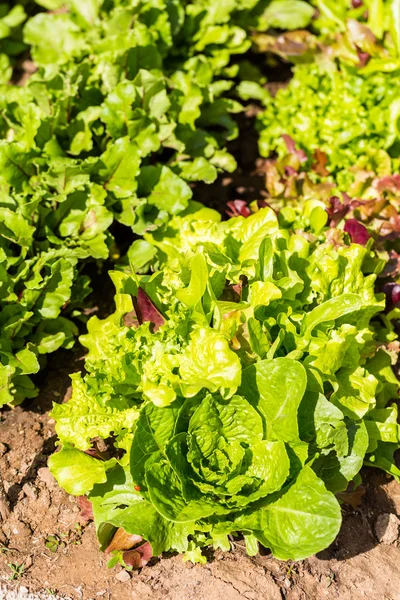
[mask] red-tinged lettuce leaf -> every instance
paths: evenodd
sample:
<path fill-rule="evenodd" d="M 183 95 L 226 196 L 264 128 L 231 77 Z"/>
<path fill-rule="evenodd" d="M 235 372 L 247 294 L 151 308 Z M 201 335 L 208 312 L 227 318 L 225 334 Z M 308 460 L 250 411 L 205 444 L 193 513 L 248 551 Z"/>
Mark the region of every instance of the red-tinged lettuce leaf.
<path fill-rule="evenodd" d="M 347 22 L 348 35 L 349 39 L 354 45 L 357 49 L 358 55 L 363 54 L 367 54 L 369 58 L 371 53 L 375 51 L 377 39 L 369 27 L 355 19 L 349 19 Z"/>
<path fill-rule="evenodd" d="M 369 61 L 371 57 L 371 55 L 367 52 L 363 52 L 359 50 L 357 52 L 359 59 L 359 67 L 365 67 Z"/>
<path fill-rule="evenodd" d="M 266 33 L 254 33 L 252 39 L 254 47 L 257 51 L 262 53 L 266 52 L 276 54 L 284 59 L 294 63 L 301 62 L 305 62 L 313 59 L 318 47 L 318 38 L 310 32 L 306 30 L 298 30 L 296 31 L 282 32 L 279 36 L 264 34 Z M 285 84 L 281 84 L 283 87 Z"/>
<path fill-rule="evenodd" d="M 359 222 L 355 219 L 348 219 L 345 224 L 344 231 L 348 233 L 350 237 L 352 242 L 362 245 L 366 244 L 370 238 L 370 235 L 366 227 Z"/>
<path fill-rule="evenodd" d="M 396 305 L 400 304 L 400 285 L 398 284 L 397 284 L 393 287 L 392 294 L 392 301 L 394 305 Z"/>
<path fill-rule="evenodd" d="M 348 202 L 342 201 L 336 196 L 332 196 L 329 201 L 330 203 L 327 209 L 328 214 L 330 218 L 330 225 L 334 226 L 346 216 L 350 209 L 350 206 Z"/>
<path fill-rule="evenodd" d="M 83 524 L 87 524 L 88 522 L 92 521 L 94 517 L 93 512 L 93 507 L 91 501 L 85 496 L 79 496 L 77 499 L 80 510 L 80 520 Z"/>
<path fill-rule="evenodd" d="M 289 177 L 293 176 L 297 176 L 297 171 L 294 167 L 289 165 L 290 166 L 285 166 L 285 175 Z"/>
<path fill-rule="evenodd" d="M 375 182 L 374 186 L 379 193 L 388 192 L 392 193 L 396 193 L 400 192 L 400 175 L 391 175 L 380 178 Z"/>
<path fill-rule="evenodd" d="M 150 298 L 143 289 L 139 286 L 137 297 L 134 297 L 133 300 L 134 306 L 139 324 L 141 324 L 145 322 L 149 322 L 153 324 L 153 331 L 157 331 L 165 322 L 164 318 L 155 306 Z"/>
<path fill-rule="evenodd" d="M 135 569 L 139 569 L 145 567 L 150 560 L 153 556 L 153 552 L 151 544 L 148 542 L 146 542 L 140 546 L 139 546 L 132 550 L 127 551 L 123 553 L 123 559 L 126 564 L 129 565 Z"/>
<path fill-rule="evenodd" d="M 314 161 L 312 169 L 320 176 L 325 177 L 329 175 L 329 172 L 326 167 L 328 160 L 327 154 L 319 149 L 316 149 L 313 156 Z"/>
<path fill-rule="evenodd" d="M 300 163 L 308 161 L 307 160 L 307 155 L 304 150 L 298 149 L 297 149 L 295 141 L 290 136 L 286 134 L 282 134 L 282 138 L 286 146 L 289 153 L 294 155 L 299 159 Z"/>
<path fill-rule="evenodd" d="M 329 200 L 329 206 L 327 207 L 327 211 L 331 219 L 330 226 L 335 226 L 352 211 L 360 206 L 363 206 L 367 203 L 363 203 L 362 201 L 351 199 L 347 193 L 343 192 L 342 195 L 342 200 L 337 196 L 332 196 Z"/>
<path fill-rule="evenodd" d="M 115 551 L 124 551 L 129 550 L 139 543 L 144 539 L 139 535 L 127 533 L 124 529 L 120 527 L 117 530 L 111 542 L 106 549 L 105 553 L 109 554 Z"/>
<path fill-rule="evenodd" d="M 226 211 L 227 215 L 231 217 L 240 216 L 246 217 L 250 216 L 251 212 L 246 202 L 242 200 L 235 200 L 227 203 L 228 208 Z"/>
<path fill-rule="evenodd" d="M 383 290 L 386 296 L 387 300 L 387 308 L 390 309 L 397 305 L 400 305 L 400 284 L 389 282 L 383 286 Z"/>
<path fill-rule="evenodd" d="M 400 230 L 400 214 L 391 214 L 388 219 L 383 222 L 380 232 L 381 236 L 391 239 L 395 240 L 399 238 Z"/>

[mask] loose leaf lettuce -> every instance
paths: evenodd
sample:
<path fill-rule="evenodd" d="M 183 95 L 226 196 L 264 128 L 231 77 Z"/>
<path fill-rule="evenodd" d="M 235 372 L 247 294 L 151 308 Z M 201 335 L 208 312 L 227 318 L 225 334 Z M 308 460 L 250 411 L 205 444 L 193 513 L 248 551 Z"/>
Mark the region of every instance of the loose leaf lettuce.
<path fill-rule="evenodd" d="M 213 182 L 221 170 L 235 170 L 235 159 L 226 151 L 226 141 L 237 137 L 238 129 L 232 115 L 243 110 L 240 103 L 222 95 L 232 87 L 238 68 L 229 64 L 233 55 L 244 53 L 250 47 L 249 28 L 258 14 L 259 1 L 234 3 L 188 2 L 181 0 L 129 0 L 95 1 L 23 0 L 12 6 L 7 3 L 0 6 L 0 86 L 0 317 L 2 326 L 0 363 L 1 381 L 0 404 L 16 403 L 37 393 L 28 376 L 39 371 L 37 358 L 21 361 L 19 351 L 37 356 L 71 345 L 77 328 L 68 318 L 90 291 L 87 277 L 80 276 L 83 261 L 116 258 L 124 236 L 114 241 L 109 230 L 116 220 L 139 235 L 158 227 L 187 208 L 193 192 L 190 183 L 198 181 Z M 21 85 L 8 84 L 16 57 L 29 47 L 31 59 Z M 130 256 L 134 265 L 139 256 L 132 248 Z M 149 377 L 148 394 L 153 383 Z"/>
<path fill-rule="evenodd" d="M 189 559 L 202 560 L 202 546 L 229 547 L 228 534 L 243 532 L 253 555 L 259 541 L 279 558 L 297 560 L 323 549 L 335 539 L 341 523 L 340 506 L 335 496 L 357 478 L 363 463 L 374 464 L 396 475 L 392 453 L 400 444 L 394 401 L 398 386 L 390 369 L 391 357 L 378 339 L 377 315 L 383 315 L 384 299 L 373 292 L 376 275 L 369 272 L 370 248 L 354 244 L 340 246 L 304 236 L 281 227 L 278 218 L 270 208 L 261 209 L 246 218 L 239 216 L 222 223 L 215 212 L 191 205 L 185 215 L 173 217 L 167 227 L 146 236 L 147 243 L 156 248 L 159 271 L 140 276 L 117 272 L 111 274 L 117 289 L 115 313 L 103 321 L 93 317 L 82 343 L 87 346 L 86 375 L 75 375 L 71 401 L 55 406 L 52 412 L 63 449 L 88 450 L 91 436 L 108 439 L 110 455 L 119 463 L 110 469 L 100 456 L 95 459 L 105 466 L 106 483 L 88 481 L 86 494 L 92 499 L 97 530 L 102 546 L 107 546 L 117 527 L 147 539 L 156 555 L 170 549 L 186 552 Z M 125 315 L 131 314 L 142 290 L 163 320 L 156 329 L 150 321 L 134 326 L 124 325 Z M 86 426 L 87 436 L 82 444 L 81 414 L 90 414 L 93 401 L 101 408 L 101 425 Z M 62 486 L 66 484 L 58 466 L 52 470 Z M 129 480 L 135 496 L 124 495 Z"/>

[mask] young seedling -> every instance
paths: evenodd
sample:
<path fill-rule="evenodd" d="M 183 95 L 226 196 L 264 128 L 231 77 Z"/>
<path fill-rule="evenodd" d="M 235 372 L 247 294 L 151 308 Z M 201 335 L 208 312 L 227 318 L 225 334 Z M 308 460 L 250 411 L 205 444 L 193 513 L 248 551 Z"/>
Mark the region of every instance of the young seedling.
<path fill-rule="evenodd" d="M 287 577 L 290 578 L 294 575 L 298 575 L 297 566 L 295 563 L 290 563 L 292 564 L 285 565 L 285 568 L 287 573 Z"/>
<path fill-rule="evenodd" d="M 77 521 L 74 525 L 73 529 L 70 531 L 70 535 L 69 535 L 71 543 L 75 545 L 79 545 L 83 544 L 81 539 L 84 529 L 84 527 L 78 522 Z"/>
<path fill-rule="evenodd" d="M 65 548 L 66 544 L 61 538 L 61 536 L 55 534 L 53 535 L 49 535 L 46 539 L 45 545 L 48 550 L 53 553 L 56 553 L 59 548 Z"/>
<path fill-rule="evenodd" d="M 27 569 L 27 568 L 24 563 L 18 564 L 20 563 L 8 563 L 8 567 L 9 567 L 11 571 L 11 575 L 9 578 L 10 580 L 14 580 L 18 579 L 23 576 Z"/>
<path fill-rule="evenodd" d="M 335 582 L 336 578 L 336 574 L 333 572 L 330 573 L 330 574 L 326 576 L 327 580 L 327 588 L 328 588 Z"/>

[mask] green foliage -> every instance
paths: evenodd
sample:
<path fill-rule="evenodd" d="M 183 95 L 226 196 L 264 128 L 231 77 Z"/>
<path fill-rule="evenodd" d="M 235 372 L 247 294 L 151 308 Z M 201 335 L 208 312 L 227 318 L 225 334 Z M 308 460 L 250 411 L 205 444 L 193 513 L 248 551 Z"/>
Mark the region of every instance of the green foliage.
<path fill-rule="evenodd" d="M 150 541 L 155 556 L 168 549 L 186 553 L 190 560 L 203 561 L 202 546 L 229 547 L 228 535 L 243 531 L 250 554 L 256 553 L 258 541 L 281 559 L 300 560 L 328 546 L 336 536 L 341 523 L 340 506 L 335 496 L 357 477 L 363 463 L 374 464 L 398 476 L 392 455 L 400 441 L 395 398 L 399 387 L 390 369 L 391 357 L 379 341 L 374 319 L 383 312 L 384 300 L 374 293 L 375 274 L 370 274 L 367 267 L 373 256 L 368 246 L 323 243 L 283 229 L 271 208 L 262 209 L 246 219 L 238 216 L 222 223 L 215 212 L 191 204 L 187 213 L 173 218 L 167 227 L 145 236 L 156 249 L 160 271 L 137 278 L 118 271 L 111 274 L 117 289 L 115 314 L 102 321 L 93 316 L 81 341 L 88 349 L 85 375 L 74 375 L 72 400 L 52 408 L 62 449 L 51 458 L 50 467 L 60 484 L 75 495 L 87 494 L 92 503 L 98 535 L 104 549 L 117 527 Z M 109 440 L 112 434 L 117 457 L 105 461 L 85 454 L 95 436 Z M 133 311 L 133 298 L 144 322 L 136 327 L 124 326 L 124 315 Z M 140 307 L 144 291 L 152 309 L 146 313 Z"/>
<path fill-rule="evenodd" d="M 328 238 L 341 245 L 349 239 L 365 244 L 372 237 L 374 251 L 386 265 L 381 281 L 387 294 L 389 310 L 397 303 L 393 286 L 399 282 L 399 187 L 400 142 L 398 125 L 399 109 L 399 91 L 396 74 L 400 65 L 393 18 L 396 2 L 366 2 L 368 14 L 364 11 L 365 5 L 354 9 L 346 2 L 317 1 L 318 10 L 311 25 L 316 35 L 299 31 L 287 34 L 287 38 L 278 46 L 267 35 L 255 41 L 261 50 L 270 49 L 299 64 L 294 69 L 294 75 L 287 87 L 279 90 L 274 98 L 264 94 L 260 98 L 266 109 L 260 114 L 258 123 L 260 151 L 265 157 L 276 151 L 279 159 L 268 161 L 266 182 L 270 206 L 279 211 L 279 220 L 286 226 L 307 231 L 321 240 Z M 237 91 L 246 100 L 247 82 L 242 82 Z M 290 57 L 290 46 L 298 43 L 299 53 Z M 394 322 L 398 316 L 391 311 L 389 319 Z"/>
<path fill-rule="evenodd" d="M 23 42 L 22 29 L 23 25 L 27 18 L 25 7 L 29 2 L 27 1 L 18 1 L 16 2 L 6 2 L 0 4 L 0 84 L 5 84 L 11 79 L 15 62 L 19 57 L 27 48 L 26 44 Z"/>
<path fill-rule="evenodd" d="M 230 65 L 231 56 L 245 52 L 251 45 L 246 31 L 237 24 L 241 19 L 255 20 L 259 2 L 188 2 L 181 0 L 115 0 L 111 2 L 42 0 L 36 2 L 0 6 L 0 63 L 4 66 L 0 97 L 0 405 L 19 402 L 38 393 L 29 376 L 39 371 L 42 355 L 61 347 L 70 348 L 78 329 L 70 319 L 90 291 L 88 278 L 80 276 L 82 260 L 106 260 L 115 244 L 109 230 L 115 220 L 139 233 L 156 228 L 187 208 L 192 192 L 191 183 L 197 181 L 213 182 L 221 170 L 235 170 L 235 159 L 225 150 L 226 142 L 238 134 L 232 115 L 242 110 L 240 103 L 222 95 L 231 89 L 238 67 Z M 37 70 L 22 86 L 9 85 L 12 53 L 28 47 Z M 140 258 L 132 251 L 132 263 Z"/>
<path fill-rule="evenodd" d="M 17 580 L 21 578 L 25 573 L 27 569 L 27 568 L 24 563 L 8 563 L 7 567 L 8 566 L 11 572 L 11 574 L 9 578 L 11 580 Z"/>
<path fill-rule="evenodd" d="M 362 464 L 377 466 L 400 480 L 393 456 L 400 446 L 397 399 L 399 384 L 391 368 L 399 352 L 395 324 L 400 312 L 376 292 L 376 277 L 390 278 L 389 257 L 398 277 L 399 101 L 395 75 L 400 67 L 399 1 L 369 0 L 355 9 L 349 0 L 35 0 L 0 5 L 0 404 L 15 404 L 38 393 L 30 376 L 38 372 L 47 353 L 72 346 L 78 331 L 74 320 L 91 288 L 82 268 L 87 261 L 100 261 L 119 256 L 116 222 L 142 237 L 131 245 L 121 270 L 110 273 L 116 288 L 115 312 L 102 321 L 93 316 L 81 341 L 87 351 L 84 374 L 74 374 L 72 399 L 52 409 L 61 446 L 48 463 L 58 482 L 68 493 L 89 498 L 101 547 L 111 553 L 110 566 L 138 567 L 165 551 L 185 552 L 185 560 L 204 563 L 203 547 L 230 549 L 229 536 L 243 533 L 249 555 L 255 555 L 261 542 L 279 559 L 300 560 L 327 547 L 336 538 L 341 522 L 339 499 L 349 485 L 358 486 Z M 265 109 L 258 119 L 261 154 L 279 156 L 266 164 L 269 208 L 253 203 L 249 217 L 237 216 L 224 223 L 216 212 L 191 201 L 195 182 L 213 183 L 221 171 L 235 171 L 236 161 L 226 147 L 239 133 L 234 115 L 244 110 L 234 96 L 263 103 Z M 258 67 L 235 59 L 253 47 L 297 62 L 291 83 L 271 98 Z M 29 49 L 35 72 L 17 84 L 23 53 Z M 53 553 L 65 542 L 54 534 L 44 544 Z M 15 579 L 24 574 L 24 565 L 9 565 Z M 124 549 L 139 540 L 145 543 L 131 554 Z M 330 197 L 337 191 L 350 193 L 342 201 Z M 390 282 L 393 305 L 398 291 Z"/>
<path fill-rule="evenodd" d="M 315 0 L 311 3 L 317 8 L 310 23 L 310 31 L 291 31 L 278 38 L 260 32 L 252 38 L 259 52 L 273 52 L 295 63 L 294 75 L 288 86 L 278 90 L 275 98 L 264 94 L 259 98 L 266 107 L 258 122 L 260 152 L 265 157 L 276 151 L 282 159 L 288 152 L 283 136 L 288 134 L 305 153 L 310 166 L 316 152 L 322 152 L 326 158 L 322 169 L 339 190 L 350 193 L 352 187 L 355 194 L 372 200 L 380 190 L 371 190 L 371 172 L 376 177 L 389 176 L 398 172 L 400 153 L 398 120 L 399 114 L 399 91 L 397 75 L 400 65 L 398 35 L 397 2 L 390 0 L 368 0 L 355 8 L 350 1 Z M 245 80 L 238 89 L 239 95 L 248 100 Z"/>
<path fill-rule="evenodd" d="M 263 16 L 269 26 L 285 30 L 291 30 L 306 27 L 310 22 L 314 12 L 314 8 L 308 3 L 301 0 L 273 0 L 268 6 Z"/>
<path fill-rule="evenodd" d="M 266 109 L 259 119 L 260 141 L 260 150 L 263 156 L 267 156 L 276 149 L 282 158 L 288 151 L 281 136 L 288 133 L 300 147 L 305 150 L 310 160 L 317 149 L 325 153 L 327 157 L 326 167 L 340 190 L 347 191 L 357 177 L 357 171 L 374 171 L 377 176 L 391 175 L 399 168 L 399 132 L 397 126 L 399 110 L 399 81 L 390 74 L 377 73 L 366 76 L 343 64 L 338 68 L 333 63 L 309 65 L 296 66 L 294 77 L 286 88 L 279 90 L 275 98 L 268 99 Z"/>

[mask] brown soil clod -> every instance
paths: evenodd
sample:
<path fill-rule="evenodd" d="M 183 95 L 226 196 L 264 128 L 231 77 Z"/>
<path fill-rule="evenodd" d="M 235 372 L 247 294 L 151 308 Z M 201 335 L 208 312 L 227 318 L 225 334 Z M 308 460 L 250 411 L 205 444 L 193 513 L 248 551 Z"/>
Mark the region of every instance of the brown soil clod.
<path fill-rule="evenodd" d="M 1 519 L 3 522 L 7 520 L 10 516 L 11 512 L 11 509 L 7 494 L 6 494 L 1 473 L 0 474 L 0 515 Z"/>
<path fill-rule="evenodd" d="M 375 528 L 375 532 L 378 539 L 381 543 L 388 544 L 393 544 L 397 543 L 399 539 L 400 527 L 400 519 L 395 514 L 389 513 L 384 513 L 379 515 L 376 521 Z"/>

